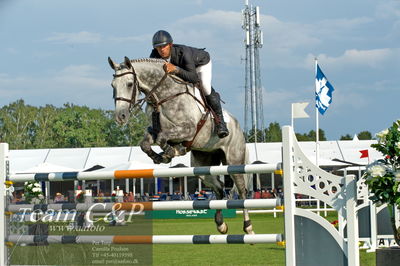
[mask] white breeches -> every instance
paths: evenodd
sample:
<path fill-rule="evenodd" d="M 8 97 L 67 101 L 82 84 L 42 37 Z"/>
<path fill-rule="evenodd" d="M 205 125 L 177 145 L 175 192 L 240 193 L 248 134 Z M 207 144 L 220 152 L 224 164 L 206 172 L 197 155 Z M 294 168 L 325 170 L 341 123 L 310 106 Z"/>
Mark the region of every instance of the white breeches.
<path fill-rule="evenodd" d="M 197 67 L 196 70 L 197 73 L 201 82 L 204 94 L 207 96 L 211 94 L 211 90 L 212 70 L 212 63 L 210 59 L 210 62 L 205 65 Z"/>

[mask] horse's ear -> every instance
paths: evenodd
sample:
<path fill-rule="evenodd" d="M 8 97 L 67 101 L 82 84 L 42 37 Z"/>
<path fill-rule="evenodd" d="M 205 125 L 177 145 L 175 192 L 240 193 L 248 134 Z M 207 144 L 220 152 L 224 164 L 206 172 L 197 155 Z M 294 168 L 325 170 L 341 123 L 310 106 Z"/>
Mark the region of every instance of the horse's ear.
<path fill-rule="evenodd" d="M 109 56 L 108 58 L 108 62 L 110 66 L 113 70 L 116 70 L 117 66 Z"/>
<path fill-rule="evenodd" d="M 130 68 L 134 68 L 133 67 L 130 60 L 127 56 L 125 56 L 124 61 L 125 65 Z"/>

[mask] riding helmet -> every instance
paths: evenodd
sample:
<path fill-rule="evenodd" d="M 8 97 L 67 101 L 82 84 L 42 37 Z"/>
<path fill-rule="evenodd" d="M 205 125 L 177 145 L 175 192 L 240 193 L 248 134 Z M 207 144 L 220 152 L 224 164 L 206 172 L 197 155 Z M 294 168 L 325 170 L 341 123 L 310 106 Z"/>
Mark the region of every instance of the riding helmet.
<path fill-rule="evenodd" d="M 153 46 L 153 48 L 160 46 L 164 46 L 165 45 L 173 42 L 173 40 L 171 36 L 168 32 L 163 30 L 158 30 L 154 35 L 152 40 Z"/>

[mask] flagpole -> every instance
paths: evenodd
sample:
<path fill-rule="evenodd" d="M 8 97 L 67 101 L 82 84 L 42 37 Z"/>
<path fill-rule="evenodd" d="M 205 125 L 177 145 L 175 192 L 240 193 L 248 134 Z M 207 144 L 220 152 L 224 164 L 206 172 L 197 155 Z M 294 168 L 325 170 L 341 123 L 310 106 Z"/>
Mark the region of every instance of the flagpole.
<path fill-rule="evenodd" d="M 316 115 L 316 165 L 319 166 L 319 161 L 318 163 L 319 157 L 319 114 L 318 114 L 319 112 L 317 106 L 318 105 L 315 105 Z M 315 81 L 317 74 L 317 66 L 318 64 L 316 56 L 315 58 L 315 74 L 314 81 Z M 316 83 L 315 86 L 316 88 Z M 316 91 L 317 87 L 315 90 Z M 316 97 L 315 100 L 316 102 Z"/>
<path fill-rule="evenodd" d="M 293 103 L 291 103 L 291 126 L 294 132 L 294 120 L 293 116 L 294 114 L 293 107 Z"/>

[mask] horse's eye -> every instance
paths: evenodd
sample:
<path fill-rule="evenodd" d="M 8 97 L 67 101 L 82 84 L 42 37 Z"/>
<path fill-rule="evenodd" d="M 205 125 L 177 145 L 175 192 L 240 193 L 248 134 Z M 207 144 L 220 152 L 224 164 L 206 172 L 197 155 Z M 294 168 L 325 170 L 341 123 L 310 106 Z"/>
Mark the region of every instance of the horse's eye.
<path fill-rule="evenodd" d="M 132 87 L 133 85 L 133 81 L 128 81 L 127 84 L 128 87 Z"/>

